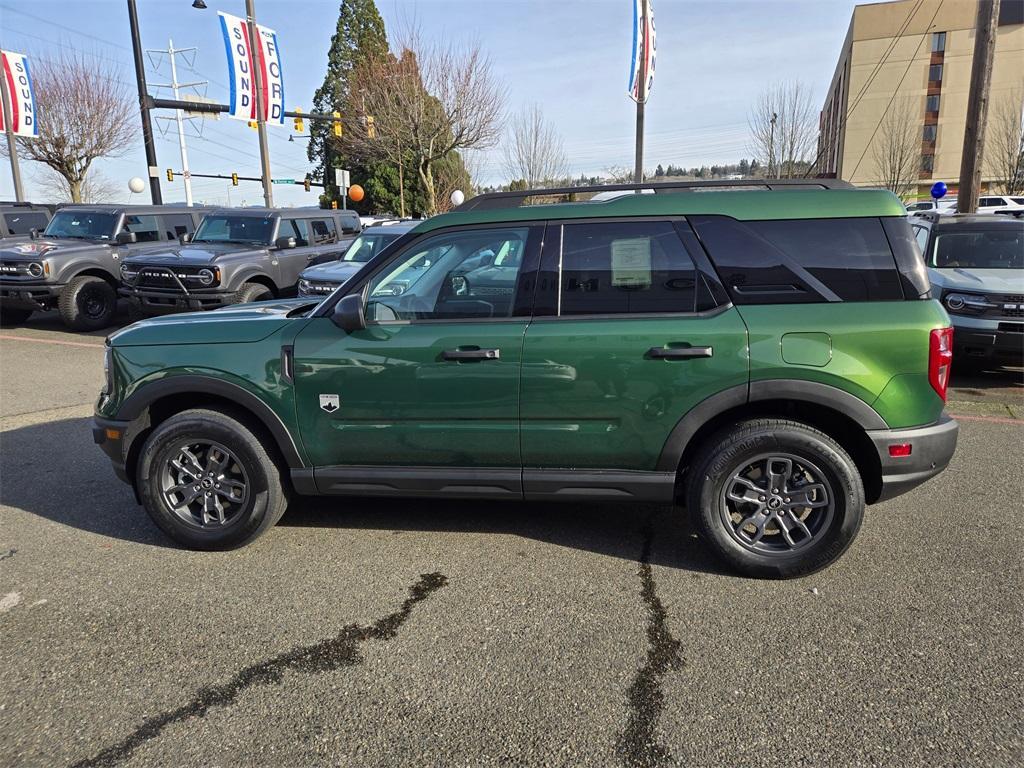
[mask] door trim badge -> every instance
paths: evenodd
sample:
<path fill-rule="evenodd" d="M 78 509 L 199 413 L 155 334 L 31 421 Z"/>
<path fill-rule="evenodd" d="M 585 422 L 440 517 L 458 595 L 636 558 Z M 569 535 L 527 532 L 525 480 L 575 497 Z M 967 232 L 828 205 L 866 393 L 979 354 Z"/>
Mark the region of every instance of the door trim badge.
<path fill-rule="evenodd" d="M 319 400 L 320 408 L 328 413 L 332 413 L 336 411 L 340 408 L 340 397 L 336 394 L 319 394 Z"/>

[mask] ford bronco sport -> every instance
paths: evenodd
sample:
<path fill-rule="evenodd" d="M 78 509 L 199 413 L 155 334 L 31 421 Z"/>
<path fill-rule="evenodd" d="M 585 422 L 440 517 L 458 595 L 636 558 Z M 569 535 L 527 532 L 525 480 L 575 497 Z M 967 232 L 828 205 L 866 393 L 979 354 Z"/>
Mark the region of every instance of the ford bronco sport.
<path fill-rule="evenodd" d="M 120 267 L 121 283 L 119 293 L 129 299 L 133 317 L 206 309 L 295 295 L 299 275 L 307 266 L 338 259 L 362 228 L 356 212 L 304 208 L 282 209 L 248 208 L 216 210 L 206 216 L 194 236 L 175 248 L 151 252 L 124 261 Z"/>
<path fill-rule="evenodd" d="M 203 214 L 202 209 L 165 206 L 73 205 L 59 208 L 39 238 L 0 246 L 0 316 L 4 324 L 23 322 L 36 310 L 58 309 L 65 325 L 76 330 L 98 330 L 112 324 L 117 307 L 118 272 L 121 260 L 139 251 L 164 245 L 194 231 Z"/>
<path fill-rule="evenodd" d="M 834 562 L 855 538 L 867 504 L 891 499 L 941 472 L 954 452 L 958 427 L 944 412 L 952 343 L 949 317 L 930 293 L 923 261 L 901 203 L 888 191 L 851 189 L 841 182 L 816 180 L 797 185 L 774 181 L 733 183 L 764 188 L 731 190 L 728 184 L 643 185 L 657 194 L 626 194 L 601 202 L 556 202 L 609 187 L 482 195 L 407 232 L 320 304 L 298 300 L 141 322 L 109 337 L 106 384 L 97 404 L 94 437 L 159 527 L 180 544 L 201 550 L 245 544 L 277 522 L 293 494 L 678 503 L 709 547 L 742 573 L 773 578 L 806 574 Z M 518 252 L 515 280 L 479 271 L 496 253 Z"/>

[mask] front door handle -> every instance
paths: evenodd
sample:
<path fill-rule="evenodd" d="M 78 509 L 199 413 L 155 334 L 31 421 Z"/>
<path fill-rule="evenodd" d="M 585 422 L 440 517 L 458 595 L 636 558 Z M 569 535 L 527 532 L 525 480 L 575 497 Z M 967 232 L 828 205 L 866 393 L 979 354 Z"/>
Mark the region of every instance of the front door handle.
<path fill-rule="evenodd" d="M 713 347 L 709 346 L 697 346 L 695 347 L 653 347 L 648 350 L 647 356 L 653 359 L 666 359 L 671 360 L 676 359 L 709 358 L 713 356 Z"/>
<path fill-rule="evenodd" d="M 491 349 L 458 349 L 443 350 L 442 355 L 442 359 L 448 361 L 483 360 L 496 360 L 500 358 L 500 349 L 495 348 Z"/>

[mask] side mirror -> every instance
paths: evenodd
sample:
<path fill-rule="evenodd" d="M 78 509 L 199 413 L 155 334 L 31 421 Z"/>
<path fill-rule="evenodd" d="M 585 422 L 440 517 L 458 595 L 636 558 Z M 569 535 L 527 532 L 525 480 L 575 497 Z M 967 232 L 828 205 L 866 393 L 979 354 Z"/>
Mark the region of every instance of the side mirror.
<path fill-rule="evenodd" d="M 296 238 L 293 236 L 286 236 L 284 237 L 279 237 L 275 242 L 275 247 L 278 249 L 292 249 L 296 247 Z"/>
<path fill-rule="evenodd" d="M 179 241 L 181 245 L 185 245 L 191 242 L 192 238 L 192 234 L 186 232 L 179 235 Z"/>
<path fill-rule="evenodd" d="M 335 306 L 331 318 L 335 325 L 347 332 L 362 330 L 366 328 L 363 298 L 361 292 L 344 296 Z"/>
<path fill-rule="evenodd" d="M 122 245 L 133 244 L 137 242 L 137 236 L 135 232 L 122 231 L 116 235 L 116 244 Z"/>
<path fill-rule="evenodd" d="M 39 230 L 36 228 L 30 228 L 29 235 L 31 240 L 35 240 L 39 238 Z"/>

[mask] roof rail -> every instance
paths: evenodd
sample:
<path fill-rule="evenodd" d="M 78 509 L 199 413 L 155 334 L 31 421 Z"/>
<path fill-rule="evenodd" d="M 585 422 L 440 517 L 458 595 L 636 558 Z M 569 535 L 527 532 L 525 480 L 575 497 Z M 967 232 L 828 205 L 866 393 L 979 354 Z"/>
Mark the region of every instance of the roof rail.
<path fill-rule="evenodd" d="M 752 179 L 643 183 L 632 183 L 567 187 L 488 193 L 475 196 L 454 209 L 460 211 L 500 209 L 521 206 L 526 199 L 533 197 L 555 196 L 616 191 L 629 191 L 642 192 L 650 189 L 654 194 L 683 192 L 690 192 L 720 188 L 758 188 L 768 190 L 787 188 L 792 189 L 852 189 L 852 185 L 845 181 L 833 179 L 792 179 Z"/>

